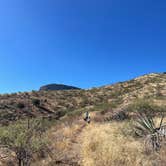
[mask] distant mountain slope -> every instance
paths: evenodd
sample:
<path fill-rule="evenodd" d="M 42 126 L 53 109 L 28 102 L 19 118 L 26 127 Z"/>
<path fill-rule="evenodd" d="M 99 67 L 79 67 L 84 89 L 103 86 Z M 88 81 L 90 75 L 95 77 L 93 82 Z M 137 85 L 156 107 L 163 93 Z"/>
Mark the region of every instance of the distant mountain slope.
<path fill-rule="evenodd" d="M 40 91 L 43 90 L 47 91 L 52 90 L 68 90 L 79 89 L 81 89 L 73 86 L 72 86 L 61 84 L 47 84 L 49 85 L 42 86 L 40 89 Z"/>

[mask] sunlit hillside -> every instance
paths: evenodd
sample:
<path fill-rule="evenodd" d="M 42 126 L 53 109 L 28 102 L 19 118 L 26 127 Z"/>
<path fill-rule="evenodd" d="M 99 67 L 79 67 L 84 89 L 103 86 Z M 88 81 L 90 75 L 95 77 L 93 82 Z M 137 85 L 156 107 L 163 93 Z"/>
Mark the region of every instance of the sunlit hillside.
<path fill-rule="evenodd" d="M 29 116 L 30 117 L 36 117 L 41 116 L 58 118 L 66 115 L 79 114 L 88 110 L 91 111 L 95 111 L 105 109 L 109 109 L 116 110 L 125 108 L 129 104 L 135 100 L 140 98 L 147 99 L 151 99 L 156 103 L 164 105 L 166 97 L 166 74 L 159 74 L 151 73 L 153 74 L 146 75 L 124 82 L 120 82 L 113 85 L 109 85 L 97 88 L 93 88 L 88 90 L 74 90 L 52 91 L 36 91 L 10 94 L 0 95 L 0 121 L 5 123 Z"/>
<path fill-rule="evenodd" d="M 51 166 L 58 165 L 63 166 L 67 165 L 80 166 L 131 166 L 164 166 L 166 162 L 166 156 L 165 140 L 164 136 L 157 150 L 146 146 L 145 144 L 147 136 L 156 134 L 161 123 L 163 127 L 166 121 L 164 117 L 166 109 L 166 74 L 162 73 L 153 73 L 151 74 L 142 76 L 128 81 L 86 90 L 38 91 L 0 95 L 0 120 L 1 124 L 0 131 L 0 144 L 2 145 L 0 149 L 0 165 L 5 166 L 25 165 L 26 166 Z M 145 120 L 148 125 L 144 128 L 149 132 L 144 132 L 142 136 L 138 136 L 137 131 L 138 127 L 136 122 L 139 118 L 138 113 L 146 113 L 147 117 L 153 117 L 149 120 Z M 90 124 L 83 120 L 84 114 L 86 111 L 90 112 L 91 122 Z M 149 126 L 156 130 L 148 130 Z M 154 124 L 150 126 L 152 119 Z"/>

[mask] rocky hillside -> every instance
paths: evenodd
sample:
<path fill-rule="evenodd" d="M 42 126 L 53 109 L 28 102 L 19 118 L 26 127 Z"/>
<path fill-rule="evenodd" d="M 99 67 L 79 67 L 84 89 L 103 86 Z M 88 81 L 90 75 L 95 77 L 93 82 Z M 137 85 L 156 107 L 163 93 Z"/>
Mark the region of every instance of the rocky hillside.
<path fill-rule="evenodd" d="M 47 91 L 47 90 L 19 93 L 0 95 L 0 122 L 6 123 L 10 121 L 29 116 L 31 117 L 42 116 L 58 118 L 62 117 L 66 115 L 71 115 L 80 114 L 86 110 L 95 111 L 99 110 L 100 111 L 107 109 L 117 110 L 119 109 L 123 109 L 135 100 L 140 98 L 147 99 L 151 99 L 158 104 L 165 105 L 166 97 L 166 74 L 162 73 L 158 74 L 157 73 L 154 73 L 146 75 L 124 82 L 120 82 L 115 84 L 92 89 L 88 90 L 67 90 Z"/>

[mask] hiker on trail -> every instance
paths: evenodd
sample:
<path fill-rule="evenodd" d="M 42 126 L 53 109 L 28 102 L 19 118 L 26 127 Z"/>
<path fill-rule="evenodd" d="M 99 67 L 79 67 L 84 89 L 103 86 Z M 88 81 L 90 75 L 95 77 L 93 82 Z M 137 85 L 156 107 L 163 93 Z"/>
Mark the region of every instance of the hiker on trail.
<path fill-rule="evenodd" d="M 90 123 L 90 113 L 87 111 L 86 111 L 84 119 L 87 123 Z"/>

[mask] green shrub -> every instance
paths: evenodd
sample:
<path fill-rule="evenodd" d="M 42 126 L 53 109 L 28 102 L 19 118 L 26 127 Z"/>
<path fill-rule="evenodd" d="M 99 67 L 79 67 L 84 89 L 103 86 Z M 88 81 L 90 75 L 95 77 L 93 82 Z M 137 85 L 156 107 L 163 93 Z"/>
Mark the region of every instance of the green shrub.
<path fill-rule="evenodd" d="M 25 104 L 21 102 L 17 103 L 16 107 L 17 105 L 17 108 L 21 109 L 25 108 Z"/>
<path fill-rule="evenodd" d="M 159 106 L 155 104 L 154 103 L 153 101 L 149 100 L 141 99 L 139 99 L 135 101 L 126 108 L 126 111 L 131 112 L 133 112 L 137 113 L 141 112 L 146 114 L 155 115 L 161 112 L 165 112 L 165 108 L 161 106 Z"/>
<path fill-rule="evenodd" d="M 102 112 L 100 111 L 105 111 L 111 108 L 110 104 L 108 103 L 104 103 L 96 105 L 93 109 L 95 111 L 99 111 Z"/>
<path fill-rule="evenodd" d="M 59 119 L 64 116 L 67 112 L 66 110 L 61 110 L 59 111 L 58 111 L 55 113 L 56 117 L 56 119 Z"/>
<path fill-rule="evenodd" d="M 32 99 L 32 104 L 35 106 L 39 106 L 40 104 L 40 100 L 38 99 Z"/>
<path fill-rule="evenodd" d="M 130 118 L 128 114 L 128 112 L 121 110 L 117 112 L 110 116 L 104 118 L 104 121 L 108 122 L 111 121 L 120 121 L 129 120 Z"/>
<path fill-rule="evenodd" d="M 34 155 L 34 154 L 38 152 L 42 149 L 46 148 L 47 140 L 44 136 L 43 134 L 45 130 L 43 130 L 42 125 L 43 122 L 39 119 L 31 119 L 33 120 L 24 121 L 26 120 L 22 121 L 16 122 L 8 126 L 2 127 L 0 127 L 0 144 L 5 147 L 15 152 L 17 158 L 18 164 L 18 166 L 23 166 L 21 165 L 29 166 Z"/>

